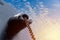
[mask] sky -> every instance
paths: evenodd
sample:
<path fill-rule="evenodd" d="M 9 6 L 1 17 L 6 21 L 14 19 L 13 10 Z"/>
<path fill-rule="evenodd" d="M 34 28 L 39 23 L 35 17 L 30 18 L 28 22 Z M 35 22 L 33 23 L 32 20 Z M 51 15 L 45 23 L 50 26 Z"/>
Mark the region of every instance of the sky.
<path fill-rule="evenodd" d="M 1 28 L 0 28 L 0 34 L 2 31 L 1 30 L 3 30 L 4 27 L 3 27 L 3 24 L 5 24 L 5 23 L 8 20 L 9 17 L 11 17 L 11 16 L 18 16 L 18 15 L 25 13 L 29 15 L 30 18 L 32 19 L 33 22 L 32 21 L 31 27 L 35 36 L 36 40 L 60 40 L 60 0 L 4 0 L 2 1 L 4 3 L 4 5 L 0 5 L 0 23 L 1 25 L 0 25 Z M 25 40 L 29 38 L 29 40 L 32 38 L 29 38 L 30 36 L 29 36 L 29 32 L 27 31 L 27 29 L 24 29 L 24 30 L 23 29 L 21 33 L 19 32 L 18 35 L 15 38 L 14 40 L 24 40 L 25 39 Z M 27 35 L 25 35 L 25 33 L 28 33 Z M 25 38 L 25 36 L 28 36 L 28 37 Z M 22 35 L 25 35 L 25 36 Z M 21 39 L 20 38 L 21 37 Z M 22 38 L 22 37 L 24 37 Z M 24 38 L 24 39 L 23 38 Z"/>
<path fill-rule="evenodd" d="M 15 6 L 18 9 L 21 7 L 25 6 L 25 4 L 26 2 L 29 2 L 31 6 L 35 7 L 37 4 L 39 4 L 39 2 L 43 2 L 44 5 L 49 8 L 52 7 L 53 4 L 58 3 L 60 2 L 60 0 L 3 0 L 7 2 L 10 3 Z M 20 5 L 18 6 L 18 5 Z M 18 8 L 19 7 L 19 8 Z"/>
<path fill-rule="evenodd" d="M 51 13 L 50 12 L 52 9 L 54 12 L 57 12 L 57 11 L 55 11 L 57 9 L 57 10 L 60 10 L 60 0 L 4 0 L 6 3 L 9 3 L 12 4 L 16 9 L 19 12 L 24 11 L 24 12 L 31 13 L 31 12 L 29 12 L 29 7 L 27 5 L 29 5 L 32 9 L 35 9 L 36 8 L 36 14 L 39 14 L 40 13 L 40 10 L 39 7 L 41 7 L 41 5 L 43 5 L 45 8 L 48 8 L 49 13 L 50 13 L 49 16 Z M 42 4 L 40 5 L 40 4 Z M 28 12 L 27 11 L 28 11 Z M 58 12 L 59 12 L 59 11 Z"/>
<path fill-rule="evenodd" d="M 21 9 L 19 8 L 24 8 L 25 4 L 25 3 L 29 2 L 31 6 L 32 7 L 36 7 L 37 3 L 39 6 L 39 2 L 43 2 L 43 4 L 47 7 L 51 7 L 52 5 L 55 1 L 53 0 L 3 0 L 6 1 L 8 3 L 10 3 L 19 10 Z"/>

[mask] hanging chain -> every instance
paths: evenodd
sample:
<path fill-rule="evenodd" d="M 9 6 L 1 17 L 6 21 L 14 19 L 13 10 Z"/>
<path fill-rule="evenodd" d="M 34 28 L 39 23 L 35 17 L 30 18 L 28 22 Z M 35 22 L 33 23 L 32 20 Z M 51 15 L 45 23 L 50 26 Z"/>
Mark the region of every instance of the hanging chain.
<path fill-rule="evenodd" d="M 32 40 L 35 40 L 35 38 L 31 28 L 30 27 L 29 25 L 28 27 L 27 27 L 31 36 Z"/>
<path fill-rule="evenodd" d="M 36 40 L 32 31 L 32 29 L 31 29 L 29 24 L 28 21 L 25 21 L 28 29 L 31 36 L 32 40 Z"/>

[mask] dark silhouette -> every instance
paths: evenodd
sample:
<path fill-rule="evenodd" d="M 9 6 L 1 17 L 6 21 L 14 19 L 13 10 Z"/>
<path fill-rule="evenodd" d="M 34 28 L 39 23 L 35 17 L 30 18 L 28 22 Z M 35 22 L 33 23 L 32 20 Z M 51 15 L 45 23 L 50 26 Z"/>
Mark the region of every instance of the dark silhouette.
<path fill-rule="evenodd" d="M 18 18 L 14 17 L 12 17 L 8 20 L 7 27 L 5 31 L 5 35 L 4 40 L 12 40 L 13 37 L 20 31 L 26 27 L 28 27 L 26 26 L 31 24 L 31 22 L 27 21 L 28 24 L 27 25 L 25 21 L 29 19 L 28 15 L 24 14 L 22 15 L 18 16 Z"/>

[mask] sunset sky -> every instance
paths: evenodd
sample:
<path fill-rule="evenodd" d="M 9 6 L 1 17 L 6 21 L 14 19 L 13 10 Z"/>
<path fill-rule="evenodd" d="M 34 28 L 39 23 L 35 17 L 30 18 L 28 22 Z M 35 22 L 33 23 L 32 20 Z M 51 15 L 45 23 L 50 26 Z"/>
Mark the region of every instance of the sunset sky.
<path fill-rule="evenodd" d="M 4 5 L 0 5 L 0 27 L 1 25 L 0 31 L 5 27 L 2 27 L 4 23 L 8 20 L 9 17 L 13 16 L 17 16 L 21 14 L 25 13 L 29 15 L 33 22 L 32 21 L 31 27 L 35 36 L 36 40 L 60 40 L 60 0 L 3 0 L 2 3 L 3 1 Z M 25 39 L 25 40 L 29 39 L 28 38 L 30 39 L 28 40 L 31 40 L 31 38 L 29 38 L 30 37 L 29 34 L 28 29 L 27 31 L 27 27 L 26 29 L 22 30 L 20 35 L 20 33 L 18 33 L 17 39 L 16 36 L 14 40 L 20 40 L 19 36 L 20 38 L 21 36 L 21 40 L 24 40 Z M 25 38 L 25 37 L 26 36 L 29 36 L 27 37 L 26 38 L 26 39 Z M 26 35 L 25 36 L 26 33 L 28 34 Z M 24 37 L 23 35 L 25 35 Z M 23 37 L 23 38 L 22 39 L 22 37 Z"/>

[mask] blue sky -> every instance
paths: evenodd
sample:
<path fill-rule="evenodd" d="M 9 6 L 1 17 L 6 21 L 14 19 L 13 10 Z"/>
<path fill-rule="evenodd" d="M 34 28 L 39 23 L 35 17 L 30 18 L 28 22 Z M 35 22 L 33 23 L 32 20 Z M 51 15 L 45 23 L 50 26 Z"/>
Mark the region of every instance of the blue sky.
<path fill-rule="evenodd" d="M 60 0 L 4 0 L 5 2 L 10 3 L 17 9 L 20 10 L 22 8 L 24 8 L 26 2 L 29 2 L 31 6 L 32 7 L 36 7 L 37 3 L 39 6 L 39 2 L 43 2 L 44 6 L 50 8 L 51 8 L 54 3 L 59 3 L 60 5 L 59 1 L 60 3 Z"/>
<path fill-rule="evenodd" d="M 56 1 L 52 0 L 3 0 L 7 3 L 9 3 L 13 5 L 16 9 L 16 10 L 20 11 L 19 10 L 25 9 L 22 11 L 26 11 L 24 12 L 28 11 L 29 14 L 30 10 L 29 12 L 30 9 L 26 6 L 26 3 L 29 3 L 29 6 L 31 6 L 32 10 L 35 6 L 36 8 L 36 14 L 41 13 L 38 11 L 40 11 L 38 6 L 35 5 L 39 5 L 40 2 L 43 2 L 44 7 L 51 8 L 53 3 Z"/>
<path fill-rule="evenodd" d="M 17 11 L 19 11 L 20 10 L 21 13 L 21 9 L 24 12 L 28 11 L 27 13 L 31 13 L 32 10 L 31 11 L 29 11 L 30 9 L 26 6 L 26 3 L 29 3 L 28 5 L 31 6 L 32 9 L 34 9 L 34 7 L 36 7 L 36 10 L 34 10 L 36 12 L 36 14 L 40 13 L 40 6 L 36 6 L 39 5 L 40 2 L 43 2 L 44 7 L 48 8 L 48 11 L 49 11 L 49 16 L 51 14 L 51 15 L 55 15 L 50 12 L 53 11 L 53 13 L 55 12 L 55 14 L 59 14 L 60 12 L 59 10 L 60 10 L 60 0 L 4 0 L 6 3 L 9 3 L 12 4 L 16 8 Z M 59 12 L 57 13 L 57 12 Z M 23 9 L 23 10 L 22 9 Z M 56 11 L 55 11 L 56 10 Z"/>
<path fill-rule="evenodd" d="M 51 4 L 55 3 L 54 2 L 54 0 L 4 0 L 5 2 L 10 3 L 18 9 L 23 8 L 24 8 L 25 4 L 23 3 L 29 2 L 32 7 L 34 7 L 38 4 L 40 3 L 38 2 L 43 2 L 43 4 L 47 7 L 51 7 Z M 19 5 L 21 6 L 16 6 Z"/>

